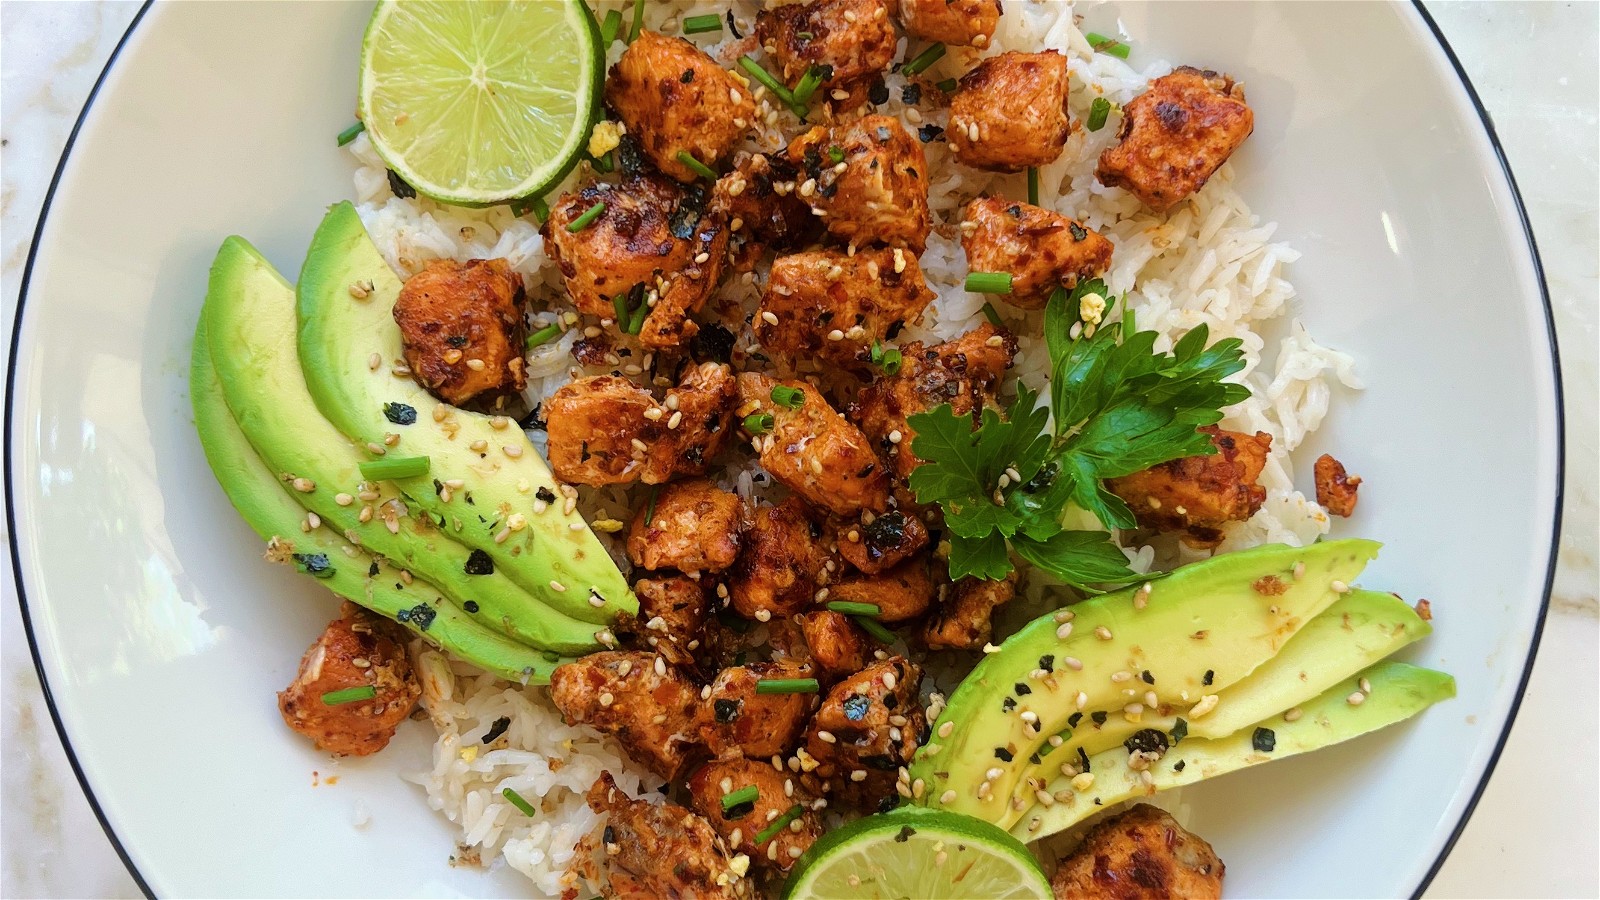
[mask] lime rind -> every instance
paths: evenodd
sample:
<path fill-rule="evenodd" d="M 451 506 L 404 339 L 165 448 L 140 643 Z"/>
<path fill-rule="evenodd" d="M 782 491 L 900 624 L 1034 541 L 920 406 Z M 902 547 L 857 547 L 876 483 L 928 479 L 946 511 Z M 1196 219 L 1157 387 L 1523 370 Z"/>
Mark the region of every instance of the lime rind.
<path fill-rule="evenodd" d="M 542 194 L 567 176 L 581 158 L 599 108 L 605 67 L 596 22 L 582 0 L 382 0 L 374 11 L 363 40 L 358 106 L 374 149 L 391 169 L 421 194 L 444 203 L 478 208 Z"/>
<path fill-rule="evenodd" d="M 927 900 L 992 900 L 1051 897 L 1050 884 L 1041 866 L 1021 842 L 996 826 L 967 816 L 918 808 L 908 808 L 862 819 L 823 837 L 798 862 L 783 889 L 784 900 L 856 900 L 860 898 L 923 898 Z"/>

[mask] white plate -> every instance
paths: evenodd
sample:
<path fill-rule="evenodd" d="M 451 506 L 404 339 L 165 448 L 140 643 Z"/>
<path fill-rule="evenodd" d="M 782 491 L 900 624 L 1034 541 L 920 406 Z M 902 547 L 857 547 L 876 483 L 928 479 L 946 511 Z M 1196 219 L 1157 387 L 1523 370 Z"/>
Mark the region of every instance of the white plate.
<path fill-rule="evenodd" d="M 282 726 L 272 703 L 305 646 L 335 608 L 326 595 L 283 568 L 260 563 L 260 546 L 211 479 L 193 432 L 184 384 L 190 341 L 211 257 L 223 235 L 242 233 L 291 275 L 326 204 L 349 194 L 349 166 L 332 137 L 352 120 L 357 48 L 368 4 L 191 4 L 156 5 L 137 20 L 85 112 L 48 202 L 25 282 L 8 394 L 7 495 L 15 557 L 40 672 L 84 783 L 135 875 L 159 895 L 526 894 L 518 878 L 449 867 L 451 829 L 396 772 L 425 762 L 426 728 L 413 726 L 382 756 L 334 765 Z M 1457 675 L 1460 696 L 1403 726 L 1331 750 L 1228 777 L 1192 791 L 1196 828 L 1227 860 L 1232 895 L 1390 896 L 1419 892 L 1441 860 L 1487 776 L 1521 691 L 1543 612 L 1559 507 L 1560 416 L 1554 354 L 1538 266 L 1514 190 L 1468 86 L 1418 8 L 1383 4 L 1137 5 L 1118 5 L 1140 52 L 1225 69 L 1247 82 L 1258 130 L 1239 155 L 1240 190 L 1305 256 L 1292 270 L 1303 313 L 1319 340 L 1357 355 L 1369 390 L 1337 405 L 1306 459 L 1328 448 L 1360 462 L 1367 483 L 1360 513 L 1338 529 L 1388 543 L 1366 581 L 1434 602 L 1436 632 L 1409 656 Z M 372 812 L 364 831 L 350 824 L 358 801 Z"/>

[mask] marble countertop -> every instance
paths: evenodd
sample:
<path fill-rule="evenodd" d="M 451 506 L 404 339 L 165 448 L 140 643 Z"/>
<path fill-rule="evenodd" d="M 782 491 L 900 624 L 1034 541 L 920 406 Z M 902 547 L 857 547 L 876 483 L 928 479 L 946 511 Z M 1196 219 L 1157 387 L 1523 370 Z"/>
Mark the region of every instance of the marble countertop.
<path fill-rule="evenodd" d="M 1600 698 L 1594 675 L 1600 665 L 1600 607 L 1597 603 L 1597 367 L 1600 241 L 1597 237 L 1597 95 L 1600 4 L 1429 2 L 1429 6 L 1488 106 L 1523 192 L 1546 268 L 1561 347 L 1569 432 L 1565 522 L 1554 598 L 1530 687 L 1503 757 L 1470 825 L 1428 893 L 1438 897 L 1575 897 L 1600 895 L 1594 853 L 1600 838 L 1600 790 L 1596 783 Z M 91 86 L 138 8 L 134 2 L 0 4 L 0 109 L 0 248 L 3 252 L 4 337 L 7 347 L 22 272 L 37 215 L 59 154 Z M 3 653 L 3 711 L 0 715 L 3 783 L 0 787 L 0 897 L 138 896 L 138 890 L 103 835 L 72 775 L 45 706 L 23 636 L 8 559 L 0 576 Z"/>

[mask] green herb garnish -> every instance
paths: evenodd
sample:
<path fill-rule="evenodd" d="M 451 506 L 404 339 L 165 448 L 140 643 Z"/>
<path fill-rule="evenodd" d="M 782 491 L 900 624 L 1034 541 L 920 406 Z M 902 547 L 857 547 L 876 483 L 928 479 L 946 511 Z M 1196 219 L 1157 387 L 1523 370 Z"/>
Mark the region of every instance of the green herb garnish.
<path fill-rule="evenodd" d="M 324 704 L 330 706 L 338 705 L 376 698 L 376 688 L 371 685 L 361 686 L 328 692 L 321 694 L 321 699 Z"/>
<path fill-rule="evenodd" d="M 560 324 L 550 324 L 530 334 L 527 338 L 525 344 L 525 349 L 531 349 L 543 345 L 561 334 Z"/>
<path fill-rule="evenodd" d="M 946 46 L 942 43 L 935 43 L 927 48 L 902 67 L 902 74 L 909 76 L 916 75 L 932 65 L 946 54 Z"/>
<path fill-rule="evenodd" d="M 897 347 L 884 347 L 879 341 L 874 341 L 870 351 L 870 360 L 873 365 L 878 367 L 887 375 L 892 377 L 898 374 L 903 364 L 903 354 Z"/>
<path fill-rule="evenodd" d="M 727 812 L 742 804 L 752 803 L 759 797 L 759 789 L 754 785 L 749 785 L 722 796 L 721 801 L 722 809 Z"/>
<path fill-rule="evenodd" d="M 723 23 L 721 17 L 716 14 L 705 14 L 684 19 L 682 23 L 682 33 L 687 34 L 697 34 L 723 30 Z"/>
<path fill-rule="evenodd" d="M 892 644 L 896 639 L 894 634 L 874 618 L 854 616 L 853 621 L 876 640 L 885 645 Z"/>
<path fill-rule="evenodd" d="M 765 413 L 756 413 L 745 417 L 742 424 L 748 434 L 757 435 L 770 431 L 774 424 L 774 415 Z"/>
<path fill-rule="evenodd" d="M 1121 329 L 1075 330 L 1081 297 L 1094 292 L 1113 301 L 1103 281 L 1091 278 L 1069 293 L 1059 288 L 1048 301 L 1043 329 L 1052 361 L 1051 404 L 1039 407 L 1037 393 L 1022 386 L 1006 417 L 987 408 L 976 431 L 969 415 L 955 416 L 948 404 L 907 419 L 916 433 L 912 451 L 927 463 L 913 472 L 909 480 L 919 502 L 941 504 L 951 540 L 950 577 L 1001 578 L 1013 569 L 1006 546 L 1031 564 L 1074 586 L 1123 583 L 1138 579 L 1108 533 L 1098 530 L 1068 530 L 1062 522 L 1074 506 L 1094 516 L 1106 528 L 1131 528 L 1137 525 L 1132 510 L 1102 483 L 1174 459 L 1217 452 L 1200 427 L 1220 421 L 1222 409 L 1248 398 L 1248 388 L 1222 380 L 1244 368 L 1240 340 L 1229 338 L 1207 348 L 1208 332 L 1203 324 L 1187 333 L 1168 354 L 1154 351 L 1156 331 L 1137 332 L 1122 340 Z"/>
<path fill-rule="evenodd" d="M 535 196 L 513 201 L 509 204 L 510 210 L 514 216 L 521 217 L 532 211 L 535 215 L 538 221 L 542 225 L 548 220 L 549 214 L 548 205 L 542 197 Z"/>
<path fill-rule="evenodd" d="M 991 325 L 997 328 L 1005 328 L 1005 323 L 992 302 L 985 302 L 982 308 L 982 312 Z"/>
<path fill-rule="evenodd" d="M 601 43 L 602 48 L 609 48 L 617 38 L 622 26 L 622 15 L 620 11 L 614 9 L 608 12 L 600 27 Z"/>
<path fill-rule="evenodd" d="M 881 614 L 881 606 L 874 604 L 845 601 L 832 601 L 825 604 L 828 610 L 849 615 L 871 618 L 878 618 Z"/>
<path fill-rule="evenodd" d="M 845 152 L 842 147 L 835 145 L 831 145 L 828 149 L 827 153 L 829 158 L 832 163 L 837 164 L 844 161 L 845 156 Z"/>
<path fill-rule="evenodd" d="M 777 385 L 771 390 L 770 397 L 773 402 L 786 408 L 795 409 L 802 407 L 805 401 L 804 391 L 798 388 L 782 385 Z"/>
<path fill-rule="evenodd" d="M 1027 170 L 1027 183 L 1028 203 L 1035 206 L 1039 205 L 1039 175 L 1037 167 L 1029 167 Z"/>
<path fill-rule="evenodd" d="M 583 230 L 602 215 L 606 207 L 605 201 L 599 201 L 566 225 L 566 229 L 571 233 L 576 233 Z"/>
<path fill-rule="evenodd" d="M 337 146 L 343 147 L 349 144 L 361 133 L 365 130 L 364 122 L 358 121 L 339 133 L 337 137 Z"/>
<path fill-rule="evenodd" d="M 796 678 L 792 679 L 759 679 L 756 683 L 756 694 L 777 694 L 816 693 L 820 690 L 818 680 L 814 678 Z"/>
<path fill-rule="evenodd" d="M 676 160 L 700 176 L 708 180 L 715 181 L 718 177 L 716 172 L 696 158 L 686 150 L 680 150 L 676 155 Z"/>
<path fill-rule="evenodd" d="M 1089 131 L 1095 132 L 1104 127 L 1112 107 L 1111 102 L 1103 97 L 1097 97 L 1092 101 L 1086 126 Z"/>
<path fill-rule="evenodd" d="M 952 93 L 956 91 L 959 85 L 957 79 L 953 78 L 947 78 L 936 83 L 936 87 L 946 93 Z"/>
<path fill-rule="evenodd" d="M 516 807 L 524 814 L 530 817 L 536 816 L 536 812 L 535 808 L 517 792 L 510 787 L 503 789 L 502 794 L 509 802 Z"/>
<path fill-rule="evenodd" d="M 965 289 L 969 292 L 977 293 L 1008 294 L 1012 292 L 1012 277 L 1011 273 L 995 272 L 973 272 L 968 274 L 965 283 Z"/>
<path fill-rule="evenodd" d="M 800 119 L 804 119 L 809 111 L 797 101 L 792 91 L 764 68 L 750 55 L 743 55 L 739 61 L 739 65 L 752 77 L 772 93 Z"/>
<path fill-rule="evenodd" d="M 1127 59 L 1131 49 L 1129 45 L 1121 41 L 1093 32 L 1083 35 L 1096 52 L 1103 52 L 1121 59 Z"/>
<path fill-rule="evenodd" d="M 421 476 L 427 474 L 431 465 L 429 456 L 403 457 L 385 457 L 360 463 L 359 469 L 366 480 L 386 480 Z"/>
<path fill-rule="evenodd" d="M 778 834 L 794 820 L 804 813 L 803 807 L 799 804 L 795 804 L 788 810 L 776 818 L 770 825 L 755 836 L 755 843 L 759 845 L 766 842 Z"/>
<path fill-rule="evenodd" d="M 638 39 L 643 29 L 644 15 L 644 0 L 634 0 L 632 20 L 631 27 L 626 40 L 629 44 Z"/>
<path fill-rule="evenodd" d="M 659 486 L 652 485 L 643 522 L 647 526 L 652 522 L 659 490 Z"/>
<path fill-rule="evenodd" d="M 795 103 L 803 107 L 807 104 L 825 79 L 825 73 L 822 67 L 812 65 L 797 83 L 792 93 Z"/>

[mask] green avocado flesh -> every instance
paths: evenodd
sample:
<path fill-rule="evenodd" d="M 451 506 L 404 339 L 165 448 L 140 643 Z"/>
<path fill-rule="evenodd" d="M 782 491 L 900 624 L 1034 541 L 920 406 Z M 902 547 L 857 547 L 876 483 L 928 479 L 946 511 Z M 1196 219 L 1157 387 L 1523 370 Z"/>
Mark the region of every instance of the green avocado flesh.
<path fill-rule="evenodd" d="M 414 505 L 444 519 L 451 538 L 490 557 L 495 568 L 543 603 L 572 618 L 596 624 L 610 623 L 619 613 L 637 611 L 637 601 L 620 571 L 579 514 L 566 511 L 560 487 L 522 430 L 513 424 L 495 429 L 491 417 L 441 404 L 412 379 L 391 374 L 390 363 L 403 359 L 401 337 L 391 314 L 402 285 L 370 239 L 353 207 L 347 201 L 333 206 L 313 238 L 298 284 L 299 356 L 315 407 L 340 431 L 362 446 L 379 448 L 386 432 L 400 435 L 388 452 L 393 457 L 429 457 L 430 473 L 393 481 Z M 385 415 L 386 404 L 406 404 L 417 412 L 415 424 L 397 425 Z M 445 503 L 435 483 L 458 481 L 464 485 Z M 504 525 L 513 514 L 526 518 L 527 526 L 513 533 Z M 375 354 L 381 363 L 375 370 L 369 363 Z M 438 407 L 446 421 L 434 419 Z M 553 502 L 538 499 L 540 490 Z"/>
<path fill-rule="evenodd" d="M 319 414 L 308 393 L 296 357 L 294 290 L 246 241 L 232 236 L 223 244 L 214 263 L 203 318 L 213 361 L 226 402 L 240 429 L 268 467 L 283 481 L 309 480 L 311 490 L 294 490 L 294 499 L 321 518 L 322 527 L 428 581 L 463 610 L 477 606 L 477 621 L 535 649 L 578 654 L 597 648 L 595 625 L 562 615 L 530 596 L 502 573 L 468 574 L 479 570 L 468 549 L 452 540 L 426 517 L 400 514 L 398 493 L 380 481 L 366 485 L 379 496 L 361 500 L 363 479 L 357 466 L 365 456 Z M 364 507 L 373 511 L 368 521 L 361 522 Z"/>
<path fill-rule="evenodd" d="M 1093 785 L 1081 792 L 1072 787 L 1070 778 L 1059 773 L 1044 790 L 1052 795 L 1051 805 L 1036 805 L 1009 829 L 1020 840 L 1031 841 L 1059 832 L 1110 806 L 1266 762 L 1326 747 L 1399 722 L 1455 695 L 1455 680 L 1447 674 L 1394 661 L 1383 661 L 1340 682 L 1300 706 L 1301 715 L 1290 723 L 1275 713 L 1222 738 L 1182 740 L 1148 768 L 1150 779 L 1129 767 L 1130 754 L 1120 746 L 1089 757 L 1089 773 L 1093 775 Z M 1371 688 L 1361 705 L 1351 705 L 1347 698 L 1357 690 L 1363 677 Z M 1258 733 L 1259 728 L 1270 732 L 1272 750 L 1264 751 L 1266 735 Z"/>
<path fill-rule="evenodd" d="M 500 677 L 528 683 L 547 683 L 552 670 L 568 658 L 521 645 L 478 624 L 473 618 L 442 598 L 436 588 L 417 578 L 404 590 L 396 586 L 396 573 L 365 552 L 345 542 L 324 527 L 300 533 L 305 513 L 292 492 L 256 454 L 227 407 L 212 359 L 203 319 L 194 340 L 190 379 L 191 398 L 198 432 L 208 461 L 228 497 L 247 523 L 265 540 L 278 543 L 281 551 L 307 558 L 325 557 L 327 566 L 319 580 L 326 588 L 380 615 L 402 622 L 412 631 L 436 646 L 443 646 L 462 659 Z M 382 573 L 376 577 L 368 577 L 374 566 Z"/>
<path fill-rule="evenodd" d="M 1043 756 L 1028 777 L 1019 783 L 1015 792 L 1030 808 L 1036 801 L 1037 780 L 1054 776 L 1064 764 L 1077 764 L 1079 748 L 1092 755 L 1120 745 L 1134 733 L 1148 728 L 1168 733 L 1181 726 L 1190 738 L 1224 738 L 1252 723 L 1306 702 L 1356 673 L 1429 634 L 1432 628 L 1408 605 L 1390 593 L 1355 591 L 1342 596 L 1308 623 L 1279 652 L 1244 679 L 1220 692 L 1215 710 L 1193 721 L 1176 714 L 1144 713 L 1137 722 L 1117 711 L 1098 724 L 1087 714 L 1065 734 L 1063 743 Z M 1149 686 L 1136 676 L 1123 684 L 1133 702 Z M 1034 813 L 1009 806 L 1001 824 L 1007 826 Z"/>
<path fill-rule="evenodd" d="M 1006 640 L 997 652 L 987 655 L 960 684 L 933 726 L 933 735 L 910 766 L 910 778 L 925 781 L 924 798 L 936 799 L 953 790 L 953 798 L 940 807 L 995 822 L 1004 821 L 1012 808 L 1009 800 L 1040 754 L 1048 751 L 1047 738 L 1067 730 L 1073 714 L 1102 711 L 1118 715 L 1147 691 L 1154 692 L 1160 706 L 1182 711 L 1238 682 L 1276 655 L 1298 630 L 1332 604 L 1378 552 L 1378 543 L 1354 539 L 1323 542 L 1301 548 L 1273 545 L 1227 554 L 1181 568 L 1164 579 L 1083 601 L 1070 608 L 1071 621 L 1057 621 L 1066 611 L 1037 618 Z M 1115 672 L 1131 672 L 1135 681 L 1112 681 Z M 1122 690 L 1138 686 L 1138 698 L 1130 698 Z"/>

